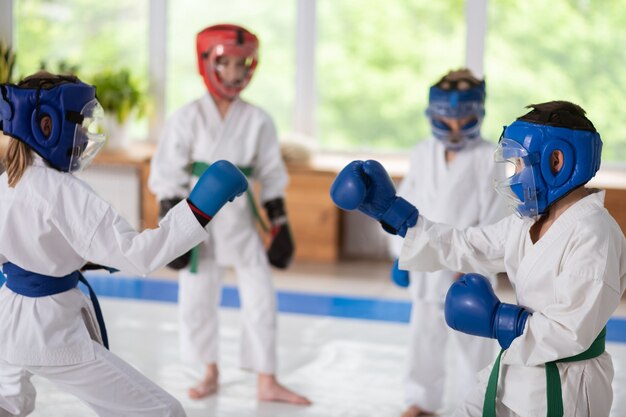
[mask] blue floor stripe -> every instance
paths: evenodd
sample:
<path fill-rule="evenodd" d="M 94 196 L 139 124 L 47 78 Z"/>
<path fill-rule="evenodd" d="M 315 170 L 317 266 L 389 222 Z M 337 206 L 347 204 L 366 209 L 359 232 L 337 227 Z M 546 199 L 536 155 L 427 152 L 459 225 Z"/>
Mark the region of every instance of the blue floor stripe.
<path fill-rule="evenodd" d="M 404 323 L 408 323 L 410 316 L 410 302 L 365 298 L 284 291 L 277 291 L 278 311 L 311 315 L 361 319 Z M 177 302 L 178 286 L 177 281 L 169 281 L 153 279 L 130 278 L 118 276 L 107 276 L 91 274 L 85 274 L 94 290 L 100 296 L 170 302 Z M 238 290 L 231 286 L 223 286 L 221 302 L 222 307 L 238 308 L 240 304 Z"/>
<path fill-rule="evenodd" d="M 607 325 L 607 341 L 615 342 L 626 343 L 626 319 L 622 318 L 618 318 L 613 317 L 609 321 Z"/>
<path fill-rule="evenodd" d="M 409 323 L 411 306 L 409 301 L 392 300 L 297 292 L 289 291 L 277 291 L 278 311 L 288 313 L 379 321 L 399 323 Z M 148 279 L 117 276 L 108 276 L 96 274 L 87 274 L 90 283 L 98 295 L 119 298 L 157 301 L 174 303 L 177 301 L 178 285 L 177 281 L 169 281 L 146 278 Z M 614 317 L 610 319 L 607 325 L 607 341 L 626 343 L 626 319 Z M 224 286 L 222 294 L 221 307 L 237 308 L 240 306 L 238 291 L 234 286 Z M 3 280 L 0 276 L 0 285 Z"/>

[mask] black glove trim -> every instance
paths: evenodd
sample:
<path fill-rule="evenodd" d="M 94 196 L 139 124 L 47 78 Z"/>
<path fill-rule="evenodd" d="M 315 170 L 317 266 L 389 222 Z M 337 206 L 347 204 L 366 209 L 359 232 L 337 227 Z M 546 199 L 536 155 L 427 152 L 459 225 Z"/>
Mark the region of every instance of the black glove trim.
<path fill-rule="evenodd" d="M 160 201 L 159 204 L 159 217 L 162 218 L 166 215 L 169 210 L 170 210 L 181 201 L 185 198 L 183 197 L 173 197 L 175 198 L 165 199 Z"/>
<path fill-rule="evenodd" d="M 286 213 L 284 200 L 281 196 L 277 198 L 266 202 L 263 205 L 267 213 L 268 217 L 272 224 L 277 224 L 276 219 L 277 221 L 281 218 L 286 218 Z M 283 223 L 278 223 L 279 224 Z"/>
<path fill-rule="evenodd" d="M 189 264 L 191 257 L 191 251 L 187 251 L 187 252 L 167 264 L 167 268 L 168 267 L 175 270 L 179 270 L 184 268 Z"/>

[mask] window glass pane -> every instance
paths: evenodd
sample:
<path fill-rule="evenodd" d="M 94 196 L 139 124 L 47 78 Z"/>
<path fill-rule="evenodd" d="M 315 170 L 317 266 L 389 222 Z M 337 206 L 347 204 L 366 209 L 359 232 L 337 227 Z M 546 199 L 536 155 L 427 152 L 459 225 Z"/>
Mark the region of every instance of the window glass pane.
<path fill-rule="evenodd" d="M 129 68 L 135 80 L 147 87 L 148 31 L 148 1 L 126 0 L 109 1 L 77 0 L 29 0 L 27 1 L 14 1 L 15 49 L 17 54 L 16 79 L 20 79 L 38 70 L 43 62 L 50 72 L 60 72 L 62 64 L 76 68 L 75 74 L 88 83 L 99 72 L 111 69 Z M 131 136 L 145 138 L 147 130 L 147 124 L 145 120 L 131 126 Z"/>
<path fill-rule="evenodd" d="M 242 97 L 269 112 L 273 118 L 280 132 L 285 132 L 291 129 L 293 112 L 295 26 L 296 16 L 295 1 L 273 0 L 254 1 L 240 0 L 219 1 L 215 0 L 179 0 L 169 2 L 168 19 L 168 44 L 167 109 L 168 114 L 190 101 L 196 99 L 206 92 L 201 76 L 198 74 L 195 47 L 195 35 L 205 27 L 220 23 L 230 23 L 242 25 L 257 35 L 260 41 L 259 62 L 252 80 L 242 93 Z"/>
<path fill-rule="evenodd" d="M 600 133 L 604 142 L 603 162 L 626 161 L 626 134 L 622 124 L 626 94 L 626 73 L 623 69 L 626 61 L 626 9 L 620 0 L 593 1 L 583 0 L 555 0 L 550 2 L 550 13 L 545 13 L 546 1 L 538 0 L 515 1 L 511 0 L 489 2 L 489 28 L 486 48 L 487 114 L 485 121 L 485 131 L 491 138 L 497 138 L 502 130 L 502 125 L 508 124 L 526 112 L 525 105 L 554 100 L 568 100 L 582 106 Z"/>
<path fill-rule="evenodd" d="M 450 69 L 455 69 L 464 65 L 465 37 L 464 0 L 423 1 L 419 0 L 376 1 L 372 0 L 318 0 L 318 43 L 316 51 L 317 80 L 319 104 L 317 110 L 318 129 L 317 134 L 323 147 L 337 149 L 373 148 L 388 149 L 407 148 L 430 134 L 430 128 L 424 115 L 428 94 L 428 88 Z"/>

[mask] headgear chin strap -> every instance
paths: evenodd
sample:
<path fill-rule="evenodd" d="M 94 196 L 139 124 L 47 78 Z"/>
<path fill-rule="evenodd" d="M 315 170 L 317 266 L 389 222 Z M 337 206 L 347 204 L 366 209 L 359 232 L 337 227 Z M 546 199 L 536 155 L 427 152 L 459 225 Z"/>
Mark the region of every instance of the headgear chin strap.
<path fill-rule="evenodd" d="M 449 82 L 451 88 L 444 89 L 439 86 L 440 83 L 431 87 L 429 91 L 429 106 L 425 112 L 431 123 L 432 132 L 434 137 L 443 142 L 447 149 L 458 150 L 466 146 L 467 142 L 480 136 L 480 129 L 485 112 L 484 108 L 485 92 L 485 82 L 481 80 L 479 84 L 465 89 L 458 89 L 459 82 Z M 458 141 L 452 141 L 450 129 L 438 119 L 443 117 L 454 119 L 464 119 L 470 117 L 475 118 L 461 128 L 461 133 L 462 139 Z"/>
<path fill-rule="evenodd" d="M 240 26 L 228 24 L 221 24 L 208 27 L 197 34 L 196 41 L 196 47 L 198 66 L 198 70 L 209 92 L 214 95 L 231 100 L 237 97 L 250 81 L 258 63 L 258 52 L 259 42 L 257 36 Z M 237 86 L 229 86 L 224 83 L 218 73 L 218 59 L 222 56 L 236 56 L 244 59 L 245 71 L 244 77 Z"/>
<path fill-rule="evenodd" d="M 600 136 L 596 131 L 571 129 L 532 123 L 518 120 L 505 128 L 496 153 L 496 162 L 513 162 L 517 167 L 517 171 L 507 179 L 496 184 L 496 189 L 515 205 L 515 209 L 521 216 L 534 217 L 544 214 L 552 204 L 576 188 L 588 182 L 600 168 L 602 144 Z M 563 155 L 563 165 L 558 172 L 553 172 L 551 166 L 551 158 L 554 151 L 560 151 Z"/>
<path fill-rule="evenodd" d="M 95 87 L 82 82 L 75 77 L 64 77 L 52 76 L 48 78 L 32 78 L 18 85 L 8 84 L 0 84 L 0 124 L 4 133 L 27 144 L 53 167 L 62 171 L 75 171 L 84 165 L 81 161 L 90 140 L 96 139 L 101 145 L 104 141 L 104 135 L 89 130 L 89 126 L 102 109 L 95 98 Z M 47 129 L 43 128 L 41 121 L 48 117 L 50 122 Z M 95 154 L 93 149 L 89 152 Z"/>

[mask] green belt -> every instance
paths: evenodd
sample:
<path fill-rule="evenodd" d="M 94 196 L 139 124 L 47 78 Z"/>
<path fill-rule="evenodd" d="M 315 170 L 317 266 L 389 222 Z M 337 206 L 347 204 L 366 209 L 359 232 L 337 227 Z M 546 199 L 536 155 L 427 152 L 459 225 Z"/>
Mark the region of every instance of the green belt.
<path fill-rule="evenodd" d="M 563 407 L 560 375 L 556 363 L 572 362 L 592 359 L 601 355 L 605 350 L 606 328 L 605 326 L 591 345 L 586 351 L 574 356 L 553 361 L 545 364 L 547 387 L 547 417 L 562 417 L 564 413 Z M 483 410 L 483 417 L 495 417 L 497 387 L 501 356 L 504 351 L 502 349 L 495 362 L 490 375 L 485 395 Z"/>
<path fill-rule="evenodd" d="M 249 188 L 246 193 L 253 214 L 256 220 L 264 232 L 268 232 L 269 229 L 262 218 L 258 209 L 252 193 Z M 194 162 L 192 166 L 192 176 L 200 177 L 208 168 L 210 164 L 203 162 Z M 190 263 L 191 263 L 190 272 L 195 273 L 197 272 L 198 259 L 199 253 L 199 246 L 197 246 L 192 249 Z M 246 177 L 250 177 L 252 173 L 252 167 L 238 167 Z"/>

